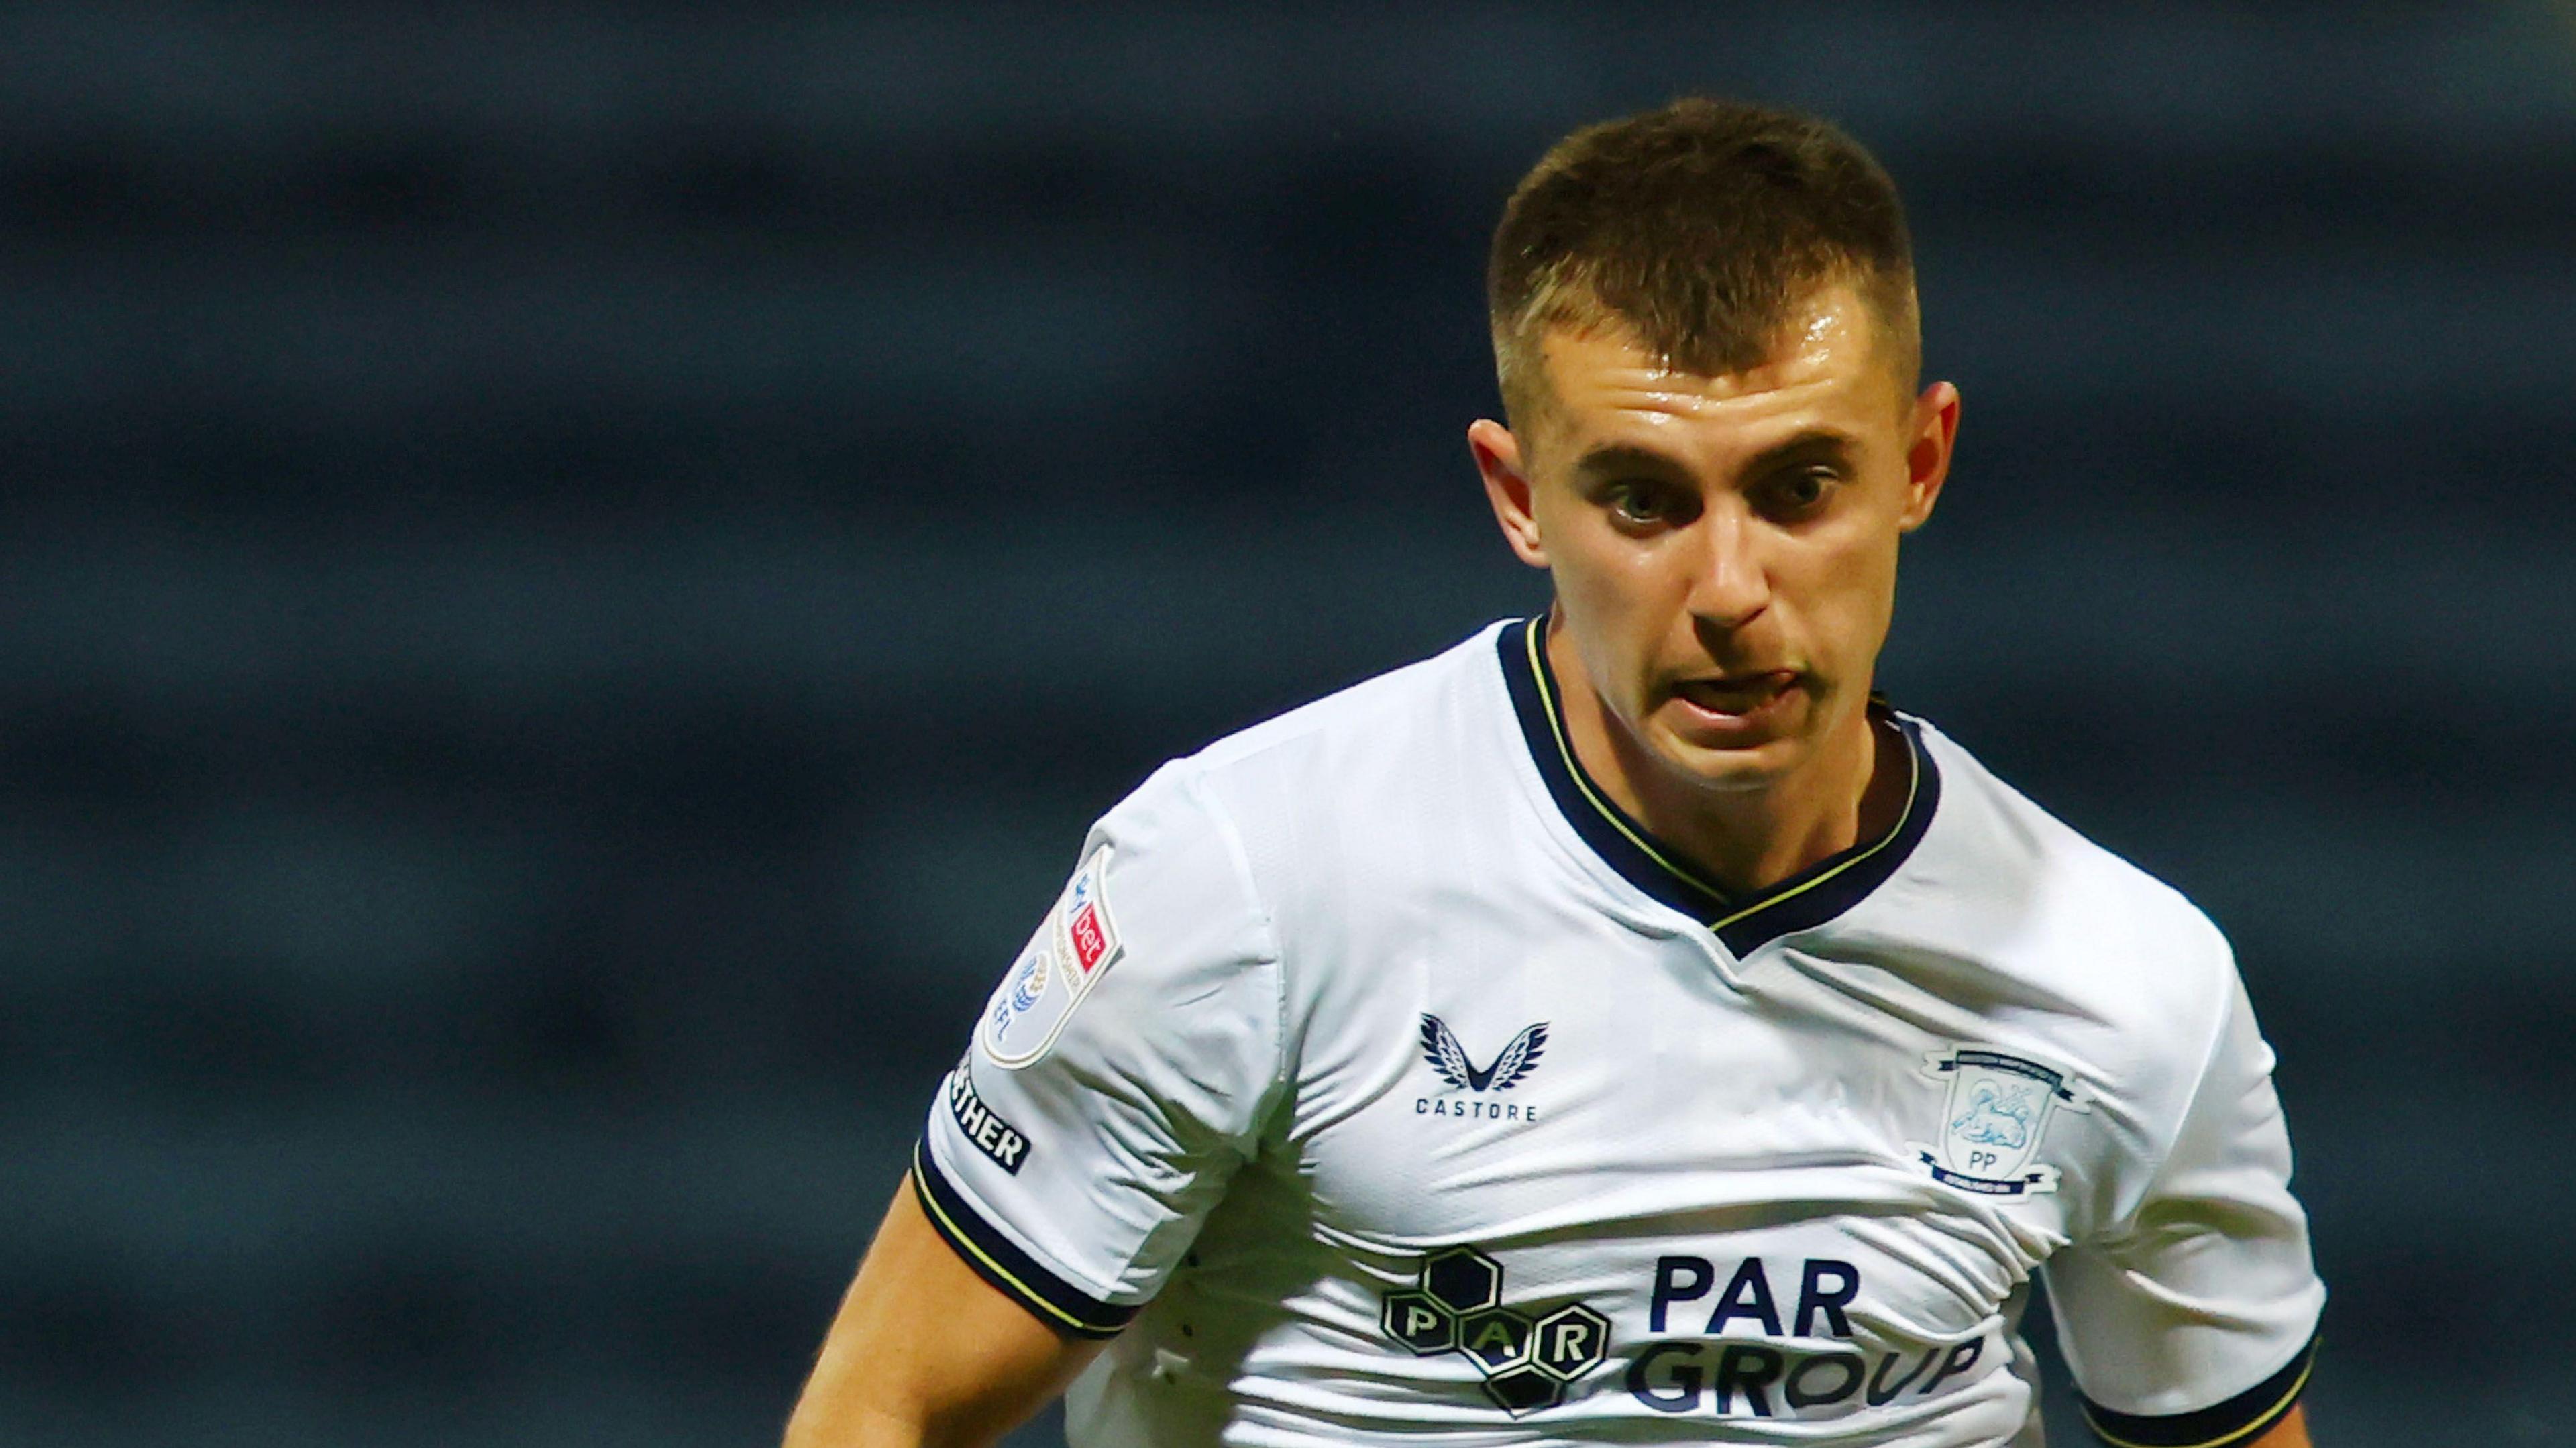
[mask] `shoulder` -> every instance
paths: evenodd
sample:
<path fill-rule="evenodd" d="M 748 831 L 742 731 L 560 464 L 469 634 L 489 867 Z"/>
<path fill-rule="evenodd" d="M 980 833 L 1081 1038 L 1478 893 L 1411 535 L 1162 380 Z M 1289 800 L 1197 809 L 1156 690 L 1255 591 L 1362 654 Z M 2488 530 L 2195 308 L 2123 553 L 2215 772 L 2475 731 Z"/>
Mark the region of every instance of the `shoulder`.
<path fill-rule="evenodd" d="M 2224 938 L 2210 917 L 2173 886 L 2086 836 L 1996 775 L 1971 753 L 1928 723 L 1915 721 L 1940 770 L 1942 795 L 1932 841 L 1935 859 L 1963 878 L 1965 904 L 2002 926 L 2045 932 L 2052 940 L 2072 930 L 2095 943 L 2077 956 L 2106 965 L 2154 959 L 2183 968 L 2203 988 L 2221 983 L 2210 977 L 2233 969 Z"/>
<path fill-rule="evenodd" d="M 1383 814 L 1398 810 L 1458 768 L 1488 765 L 1509 704 L 1496 662 L 1496 623 L 1431 657 L 1385 672 L 1229 735 L 1165 765 L 1105 817 L 1103 825 L 1121 828 L 1222 828 L 1262 834 L 1321 816 Z"/>
<path fill-rule="evenodd" d="M 2187 1075 L 2200 1064 L 2225 1024 L 2240 989 L 2234 956 L 2219 926 L 2176 888 L 2092 840 L 2027 797 L 1930 724 L 1915 721 L 1942 777 L 1938 811 L 1919 855 L 1913 918 L 1945 943 L 2023 987 L 2030 998 L 2058 1002 L 2066 1013 L 2113 1030 L 2120 1040 L 2110 1054 L 2135 1065 L 2154 1061 Z"/>
<path fill-rule="evenodd" d="M 2024 1050 L 2077 1077 L 2090 1101 L 2065 1144 L 2070 1221 L 2080 1237 L 2126 1219 L 2181 1142 L 2212 1071 L 2269 1071 L 2268 1053 L 2252 1030 L 2233 952 L 2216 923 L 2175 888 L 2079 832 L 2003 781 L 1952 740 L 1916 721 L 1941 778 L 1935 821 L 1899 879 L 1906 887 L 1878 919 L 1891 948 L 1939 997 L 1973 1003 L 1977 1018 L 2005 1050 Z"/>
<path fill-rule="evenodd" d="M 1438 654 L 1378 675 L 1277 715 L 1164 764 L 1102 817 L 1086 852 L 1104 841 L 1131 849 L 1228 845 L 1237 855 L 1267 856 L 1282 835 L 1300 836 L 1310 844 L 1367 834 L 1352 825 L 1404 815 L 1454 785 L 1461 774 L 1489 774 L 1497 768 L 1510 708 L 1493 641 L 1504 624 L 1497 622 Z"/>
<path fill-rule="evenodd" d="M 1375 757 L 1400 762 L 1411 752 L 1437 745 L 1444 731 L 1490 713 L 1505 701 L 1494 639 L 1508 623 L 1500 620 L 1436 654 L 1374 676 L 1220 739 L 1178 763 L 1211 777 L 1244 774 L 1283 758 L 1312 763 L 1359 763 Z"/>

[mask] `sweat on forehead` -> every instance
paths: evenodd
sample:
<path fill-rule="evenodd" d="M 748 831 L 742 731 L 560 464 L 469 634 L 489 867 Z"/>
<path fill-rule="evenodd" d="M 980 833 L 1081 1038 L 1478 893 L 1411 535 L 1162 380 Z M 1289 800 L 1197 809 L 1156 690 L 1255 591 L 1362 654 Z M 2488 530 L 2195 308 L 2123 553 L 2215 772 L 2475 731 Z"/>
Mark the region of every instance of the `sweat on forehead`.
<path fill-rule="evenodd" d="M 1539 432 L 1559 432 L 1568 404 L 1581 411 L 1598 387 L 1577 385 L 1570 396 L 1568 367 L 1583 358 L 1575 375 L 1595 383 L 1607 376 L 1651 379 L 1656 390 L 1717 399 L 1840 376 L 1873 391 L 1883 386 L 1891 412 L 1901 419 L 1913 406 L 1917 370 L 1913 338 L 1888 325 L 1882 310 L 1852 286 L 1829 283 L 1803 297 L 1771 326 L 1763 348 L 1741 365 L 1692 362 L 1655 349 L 1627 319 L 1585 311 L 1536 327 L 1515 349 L 1519 365 L 1505 370 L 1505 402 L 1511 425 L 1533 446 Z"/>

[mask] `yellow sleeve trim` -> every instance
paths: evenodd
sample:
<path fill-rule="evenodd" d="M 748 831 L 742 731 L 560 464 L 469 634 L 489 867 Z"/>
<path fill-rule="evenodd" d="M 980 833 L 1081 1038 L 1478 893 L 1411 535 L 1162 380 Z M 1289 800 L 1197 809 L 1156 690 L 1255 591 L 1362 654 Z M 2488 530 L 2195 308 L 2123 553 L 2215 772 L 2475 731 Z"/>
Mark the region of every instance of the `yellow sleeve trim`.
<path fill-rule="evenodd" d="M 2313 1370 L 2316 1355 L 2312 1347 L 2301 1370 L 2280 1398 L 2252 1423 L 2224 1435 L 2179 1448 L 2229 1448 L 2244 1443 L 2276 1426 L 2300 1396 Z M 2114 1448 L 2156 1448 L 2116 1436 L 2104 1428 L 2089 1410 L 2084 1413 L 2089 1427 Z"/>
<path fill-rule="evenodd" d="M 1116 1330 L 1085 1320 L 1058 1307 L 989 1254 L 982 1250 L 940 1205 L 922 1180 L 919 1163 L 907 1174 L 917 1198 L 946 1242 L 986 1270 L 990 1278 L 1008 1286 L 1016 1300 L 1028 1309 L 1085 1336 L 1099 1336 Z"/>

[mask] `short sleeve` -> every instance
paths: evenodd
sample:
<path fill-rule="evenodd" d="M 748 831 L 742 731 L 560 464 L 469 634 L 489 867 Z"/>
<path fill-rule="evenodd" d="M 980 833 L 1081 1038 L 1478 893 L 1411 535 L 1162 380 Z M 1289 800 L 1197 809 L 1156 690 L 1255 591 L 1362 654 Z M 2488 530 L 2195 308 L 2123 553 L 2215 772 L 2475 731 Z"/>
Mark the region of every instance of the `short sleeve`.
<path fill-rule="evenodd" d="M 915 1156 L 914 1187 L 935 1228 L 981 1276 L 1058 1330 L 1077 1336 L 1112 1336 L 1155 1294 L 1233 1172 L 1253 1151 L 1280 1077 L 1281 999 L 1277 957 L 1236 836 L 1178 765 L 1166 767 L 1092 829 L 1072 878 L 993 993 L 964 1056 L 943 1083 Z"/>
<path fill-rule="evenodd" d="M 2313 1268 L 2305 1214 L 2289 1190 L 2292 1151 L 2271 1076 L 2273 1057 L 2231 966 L 2226 1018 L 2165 1159 L 2134 1207 L 2104 1231 L 2055 1253 L 2044 1269 L 2060 1340 L 2093 1427 L 2114 1445 L 2221 1447 L 2251 1441 L 2285 1416 L 2305 1384 L 2325 1291 Z"/>

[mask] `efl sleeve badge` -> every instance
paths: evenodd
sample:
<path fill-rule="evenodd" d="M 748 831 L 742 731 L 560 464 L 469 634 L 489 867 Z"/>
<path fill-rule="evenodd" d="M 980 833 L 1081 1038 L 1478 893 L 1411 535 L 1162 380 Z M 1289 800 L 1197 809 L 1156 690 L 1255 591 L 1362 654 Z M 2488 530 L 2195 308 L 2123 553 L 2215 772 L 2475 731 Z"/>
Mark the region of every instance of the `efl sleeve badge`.
<path fill-rule="evenodd" d="M 1112 851 L 1104 844 L 1086 857 L 989 1002 L 978 1028 L 978 1042 L 994 1064 L 1016 1071 L 1045 1056 L 1068 1019 L 1098 979 L 1123 954 L 1123 945 L 1109 905 L 1104 881 Z"/>

